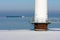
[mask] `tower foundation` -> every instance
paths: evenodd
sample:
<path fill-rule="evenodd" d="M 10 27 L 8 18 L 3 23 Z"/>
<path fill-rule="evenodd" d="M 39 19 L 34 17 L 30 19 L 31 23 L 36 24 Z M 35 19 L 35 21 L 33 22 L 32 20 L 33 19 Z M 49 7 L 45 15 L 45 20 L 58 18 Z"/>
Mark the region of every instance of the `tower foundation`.
<path fill-rule="evenodd" d="M 34 30 L 37 31 L 47 31 L 48 29 L 48 23 L 34 23 Z"/>

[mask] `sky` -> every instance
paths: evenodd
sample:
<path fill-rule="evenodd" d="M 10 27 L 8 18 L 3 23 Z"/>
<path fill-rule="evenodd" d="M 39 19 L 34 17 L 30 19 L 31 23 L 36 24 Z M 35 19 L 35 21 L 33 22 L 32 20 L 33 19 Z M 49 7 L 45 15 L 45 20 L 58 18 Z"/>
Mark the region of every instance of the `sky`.
<path fill-rule="evenodd" d="M 48 0 L 48 7 L 49 11 L 53 12 L 58 11 L 60 11 L 60 0 Z"/>
<path fill-rule="evenodd" d="M 25 11 L 27 14 L 33 15 L 34 11 L 34 1 L 36 0 L 0 0 L 0 16 L 7 15 L 22 15 L 20 14 L 24 15 L 23 14 L 25 15 Z M 60 0 L 48 0 L 48 11 L 49 13 L 53 12 L 58 13 L 56 12 L 60 13 Z"/>
<path fill-rule="evenodd" d="M 4 11 L 10 10 L 9 11 L 11 10 L 14 11 L 16 10 L 20 11 L 23 10 L 21 11 L 26 10 L 33 10 L 34 4 L 34 0 L 0 0 L 0 12 L 1 10 Z"/>

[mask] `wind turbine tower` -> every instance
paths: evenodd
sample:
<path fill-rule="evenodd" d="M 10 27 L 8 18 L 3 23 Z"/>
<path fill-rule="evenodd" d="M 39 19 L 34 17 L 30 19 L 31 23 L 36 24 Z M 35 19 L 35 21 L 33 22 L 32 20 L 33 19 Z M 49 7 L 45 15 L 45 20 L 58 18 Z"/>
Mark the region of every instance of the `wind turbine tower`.
<path fill-rule="evenodd" d="M 40 30 L 44 31 L 48 29 L 48 20 L 47 7 L 47 0 L 35 0 L 35 10 L 34 23 L 34 29 L 37 31 L 42 31 Z"/>

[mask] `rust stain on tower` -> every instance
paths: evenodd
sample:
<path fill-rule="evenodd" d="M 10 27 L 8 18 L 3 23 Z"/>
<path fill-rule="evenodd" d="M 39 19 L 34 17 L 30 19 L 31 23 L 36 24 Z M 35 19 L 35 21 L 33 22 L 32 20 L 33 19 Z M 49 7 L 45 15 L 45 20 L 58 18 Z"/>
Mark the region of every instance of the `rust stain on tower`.
<path fill-rule="evenodd" d="M 34 29 L 36 31 L 47 31 L 48 27 L 48 24 L 44 23 L 35 23 L 34 26 L 35 26 Z"/>

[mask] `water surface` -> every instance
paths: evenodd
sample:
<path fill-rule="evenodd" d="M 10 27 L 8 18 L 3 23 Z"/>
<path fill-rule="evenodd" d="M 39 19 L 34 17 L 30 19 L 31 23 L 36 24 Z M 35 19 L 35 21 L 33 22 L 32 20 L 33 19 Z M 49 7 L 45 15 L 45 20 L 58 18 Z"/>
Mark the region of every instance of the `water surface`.
<path fill-rule="evenodd" d="M 19 17 L 7 17 L 9 18 L 5 17 L 0 17 L 0 30 L 15 30 L 28 29 L 34 29 L 34 25 L 32 24 L 31 23 L 31 18 L 33 17 L 27 17 L 23 18 Z M 49 23 L 48 28 L 60 28 L 60 24 L 50 24 Z"/>

